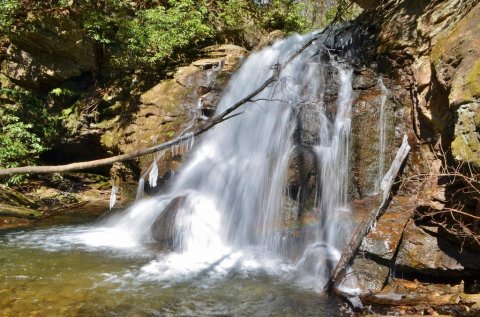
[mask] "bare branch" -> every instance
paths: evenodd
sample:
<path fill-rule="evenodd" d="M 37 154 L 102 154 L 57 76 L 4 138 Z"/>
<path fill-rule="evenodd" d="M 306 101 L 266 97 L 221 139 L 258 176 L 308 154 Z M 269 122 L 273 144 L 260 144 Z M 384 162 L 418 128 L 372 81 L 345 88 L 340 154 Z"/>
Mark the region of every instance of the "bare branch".
<path fill-rule="evenodd" d="M 30 166 L 2 169 L 0 171 L 0 176 L 20 174 L 35 174 L 58 173 L 66 172 L 74 170 L 79 170 L 114 164 L 114 163 L 126 161 L 167 149 L 188 140 L 193 137 L 201 135 L 208 130 L 218 124 L 236 116 L 237 114 L 229 115 L 241 106 L 249 102 L 278 78 L 280 70 L 279 64 L 273 68 L 273 75 L 266 80 L 262 85 L 245 97 L 215 117 L 205 124 L 198 127 L 195 131 L 167 142 L 145 149 L 108 158 L 90 161 L 54 166 Z"/>
<path fill-rule="evenodd" d="M 334 291 L 338 293 L 337 284 L 342 280 L 345 275 L 346 270 L 355 256 L 362 242 L 364 237 L 370 230 L 375 222 L 387 206 L 390 195 L 390 191 L 399 172 L 404 162 L 410 151 L 407 136 L 404 135 L 403 141 L 391 166 L 381 183 L 382 199 L 378 207 L 371 210 L 371 211 L 357 228 L 349 243 L 345 246 L 340 259 L 332 273 L 329 281 L 325 287 L 326 291 L 330 292 Z"/>

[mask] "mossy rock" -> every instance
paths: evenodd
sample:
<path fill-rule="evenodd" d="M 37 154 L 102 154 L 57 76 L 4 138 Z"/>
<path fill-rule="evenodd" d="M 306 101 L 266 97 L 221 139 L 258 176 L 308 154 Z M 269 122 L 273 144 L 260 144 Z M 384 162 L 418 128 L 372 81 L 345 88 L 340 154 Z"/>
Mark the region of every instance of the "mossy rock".
<path fill-rule="evenodd" d="M 480 103 L 469 103 L 471 104 L 462 105 L 457 111 L 457 122 L 455 126 L 455 138 L 452 144 L 452 150 L 453 154 L 457 160 L 472 163 L 478 167 L 480 167 L 480 137 L 478 131 L 480 128 Z"/>
<path fill-rule="evenodd" d="M 40 211 L 29 208 L 17 206 L 13 206 L 0 203 L 0 216 L 5 217 L 5 216 L 26 219 L 37 219 L 39 218 L 44 214 Z"/>
<path fill-rule="evenodd" d="M 439 38 L 434 45 L 430 54 L 430 59 L 435 69 L 438 78 L 442 85 L 446 87 L 450 92 L 448 97 L 450 105 L 456 106 L 477 100 L 480 96 L 480 40 L 478 36 L 480 32 L 480 6 L 476 5 L 465 17 L 462 18 L 452 30 Z"/>
<path fill-rule="evenodd" d="M 0 184 L 0 203 L 4 205 L 18 206 L 22 207 L 38 208 L 39 204 L 16 190 Z"/>

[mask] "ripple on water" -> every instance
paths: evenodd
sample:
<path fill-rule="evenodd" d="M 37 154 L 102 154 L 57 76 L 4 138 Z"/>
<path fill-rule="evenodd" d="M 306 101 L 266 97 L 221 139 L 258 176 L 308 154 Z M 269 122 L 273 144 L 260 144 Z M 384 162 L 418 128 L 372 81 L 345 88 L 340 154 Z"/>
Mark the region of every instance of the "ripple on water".
<path fill-rule="evenodd" d="M 327 312 L 330 317 L 336 310 L 327 299 L 321 297 L 315 292 L 295 285 L 291 280 L 296 273 L 293 265 L 255 249 L 206 255 L 195 258 L 183 254 L 151 252 L 147 245 L 128 248 L 117 248 L 100 244 L 93 246 L 84 237 L 92 231 L 90 226 L 65 227 L 46 229 L 17 231 L 0 234 L 2 273 L 3 284 L 0 288 L 0 298 L 1 316 L 47 315 L 77 316 L 104 316 L 123 315 L 150 316 L 186 315 L 203 316 L 235 315 L 248 316 L 317 316 Z M 101 234 L 102 230 L 94 233 Z"/>

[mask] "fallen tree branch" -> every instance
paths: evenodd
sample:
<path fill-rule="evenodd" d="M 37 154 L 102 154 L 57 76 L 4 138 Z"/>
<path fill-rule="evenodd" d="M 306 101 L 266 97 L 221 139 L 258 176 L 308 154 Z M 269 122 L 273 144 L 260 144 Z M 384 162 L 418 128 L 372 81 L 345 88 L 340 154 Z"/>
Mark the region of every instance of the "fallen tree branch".
<path fill-rule="evenodd" d="M 273 74 L 262 85 L 245 97 L 218 115 L 213 118 L 205 124 L 200 126 L 194 131 L 167 142 L 145 149 L 108 158 L 62 165 L 50 166 L 30 166 L 10 168 L 0 170 L 0 176 L 20 174 L 37 174 L 60 173 L 69 171 L 86 169 L 113 164 L 117 162 L 121 162 L 130 160 L 167 149 L 188 140 L 193 137 L 198 136 L 204 133 L 214 126 L 236 116 L 238 114 L 228 115 L 244 104 L 250 101 L 272 83 L 277 80 L 280 72 L 280 66 L 276 64 L 273 68 Z"/>
<path fill-rule="evenodd" d="M 390 196 L 390 191 L 395 181 L 397 175 L 410 150 L 406 134 L 404 136 L 403 141 L 389 170 L 384 177 L 381 184 L 382 198 L 380 205 L 372 210 L 365 218 L 359 226 L 350 241 L 343 250 L 342 255 L 334 270 L 330 279 L 324 288 L 329 293 L 334 292 L 343 297 L 348 297 L 348 295 L 338 289 L 338 285 L 345 275 L 345 271 L 351 263 L 362 243 L 364 236 L 367 235 L 374 226 L 375 223 L 386 207 Z"/>

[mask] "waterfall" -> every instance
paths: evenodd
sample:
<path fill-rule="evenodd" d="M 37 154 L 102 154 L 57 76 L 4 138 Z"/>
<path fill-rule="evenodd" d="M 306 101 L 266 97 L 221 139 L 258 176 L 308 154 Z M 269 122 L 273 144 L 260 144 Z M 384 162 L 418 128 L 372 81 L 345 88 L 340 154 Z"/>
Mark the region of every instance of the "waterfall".
<path fill-rule="evenodd" d="M 280 258 L 284 247 L 282 240 L 285 234 L 282 229 L 282 203 L 286 194 L 287 174 L 291 156 L 295 145 L 293 141 L 299 104 L 314 104 L 318 109 L 320 121 L 316 122 L 319 138 L 314 147 L 318 163 L 316 211 L 317 222 L 315 239 L 295 266 L 309 271 L 306 262 L 329 267 L 339 259 L 339 251 L 349 230 L 347 192 L 351 97 L 352 93 L 352 70 L 331 58 L 327 61 L 318 57 L 319 46 L 312 44 L 291 60 L 292 54 L 302 47 L 310 35 L 304 36 L 295 35 L 259 52 L 252 53 L 232 78 L 216 110 L 217 115 L 262 85 L 272 74 L 274 64 L 283 65 L 278 80 L 236 111 L 239 115 L 216 126 L 197 140 L 195 146 L 166 194 L 138 202 L 123 214 L 112 217 L 103 223 L 96 233 L 97 245 L 119 245 L 106 234 L 100 244 L 98 231 L 116 232 L 129 247 L 151 241 L 164 241 L 172 250 L 169 257 L 152 264 L 146 271 L 156 270 L 162 274 L 180 268 L 192 270 L 200 263 L 202 269 L 229 259 L 238 259 L 245 250 L 254 250 L 258 253 Z M 336 109 L 331 111 L 324 100 L 324 87 L 327 77 L 324 73 L 325 67 L 338 71 L 338 85 Z M 319 280 L 323 280 L 328 272 L 323 267 L 312 272 Z M 327 255 L 311 251 L 320 249 L 327 251 Z M 322 257 L 329 261 L 322 262 Z"/>
<path fill-rule="evenodd" d="M 330 120 L 326 107 L 320 107 L 319 142 L 314 148 L 317 156 L 319 174 L 317 178 L 319 196 L 318 200 L 317 217 L 319 221 L 316 231 L 315 242 L 307 247 L 303 255 L 298 262 L 298 267 L 308 271 L 318 278 L 317 284 L 321 287 L 329 276 L 335 264 L 340 258 L 340 250 L 351 231 L 349 218 L 350 210 L 347 201 L 348 177 L 349 143 L 351 123 L 350 113 L 352 100 L 352 71 L 334 62 L 333 66 L 338 70 L 339 80 L 339 88 L 336 113 L 334 118 Z"/>

